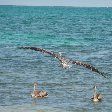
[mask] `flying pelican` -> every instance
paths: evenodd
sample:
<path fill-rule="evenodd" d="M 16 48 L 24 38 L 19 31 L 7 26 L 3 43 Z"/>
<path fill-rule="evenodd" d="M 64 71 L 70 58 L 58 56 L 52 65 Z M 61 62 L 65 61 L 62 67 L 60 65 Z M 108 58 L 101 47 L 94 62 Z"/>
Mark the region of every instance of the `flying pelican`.
<path fill-rule="evenodd" d="M 96 86 L 94 86 L 94 93 L 91 99 L 92 99 L 93 102 L 96 102 L 101 101 L 103 97 L 102 96 L 102 95 L 96 92 Z"/>
<path fill-rule="evenodd" d="M 57 54 L 53 52 L 46 50 L 42 48 L 32 47 L 18 47 L 21 49 L 30 49 L 36 51 L 37 51 L 48 54 L 55 58 L 57 58 L 61 64 L 62 64 L 63 68 L 69 68 L 71 64 L 73 64 L 85 67 L 85 68 L 90 69 L 90 70 L 99 74 L 105 77 L 104 72 L 99 71 L 98 69 L 91 65 L 86 63 L 84 63 L 80 61 L 73 60 L 64 58 L 64 57 L 59 54 Z"/>
<path fill-rule="evenodd" d="M 34 90 L 32 94 L 31 92 L 31 97 L 34 98 L 41 98 L 49 96 L 48 95 L 48 93 L 44 91 L 38 91 L 37 88 L 37 82 L 34 82 Z"/>

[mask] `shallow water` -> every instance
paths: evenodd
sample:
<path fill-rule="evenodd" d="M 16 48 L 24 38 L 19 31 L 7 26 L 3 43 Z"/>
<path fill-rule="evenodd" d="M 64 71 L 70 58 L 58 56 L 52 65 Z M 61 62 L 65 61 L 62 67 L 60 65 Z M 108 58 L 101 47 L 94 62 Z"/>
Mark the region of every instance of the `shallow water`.
<path fill-rule="evenodd" d="M 49 111 L 58 112 L 95 112 L 110 112 L 112 109 L 112 72 L 111 74 L 112 66 L 112 59 L 111 61 L 112 53 L 112 8 L 84 8 L 62 7 L 30 7 L 8 6 L 0 6 L 0 112 L 26 112 L 51 112 Z M 35 51 L 18 49 L 19 46 L 32 46 L 41 47 L 55 52 L 56 53 L 62 52 L 62 55 L 71 59 L 80 60 L 87 63 L 92 64 L 100 70 L 106 73 L 107 79 L 106 79 L 98 74 L 90 71 L 90 70 L 74 65 L 69 69 L 66 70 L 62 68 L 57 60 L 49 56 Z M 39 83 L 38 89 L 47 91 L 49 93 L 49 97 L 44 99 L 33 100 L 30 95 L 33 90 L 33 82 L 36 81 Z M 97 84 L 97 89 L 104 97 L 103 101 L 99 103 L 93 103 L 90 98 L 93 94 L 93 86 Z"/>

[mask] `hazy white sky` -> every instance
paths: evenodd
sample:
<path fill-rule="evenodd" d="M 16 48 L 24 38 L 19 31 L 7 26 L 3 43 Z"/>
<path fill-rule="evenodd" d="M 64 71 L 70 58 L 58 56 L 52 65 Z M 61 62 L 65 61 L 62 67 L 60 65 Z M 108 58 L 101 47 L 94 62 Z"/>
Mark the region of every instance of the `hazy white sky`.
<path fill-rule="evenodd" d="M 0 0 L 0 5 L 27 5 L 31 6 L 29 5 L 33 6 L 31 5 L 38 6 L 79 6 L 94 7 L 112 7 L 112 0 Z"/>

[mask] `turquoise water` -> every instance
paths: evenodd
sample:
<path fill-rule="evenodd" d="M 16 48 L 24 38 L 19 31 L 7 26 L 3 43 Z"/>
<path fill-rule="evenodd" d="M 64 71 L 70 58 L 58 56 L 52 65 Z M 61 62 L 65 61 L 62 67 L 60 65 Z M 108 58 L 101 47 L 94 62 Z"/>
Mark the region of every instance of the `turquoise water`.
<path fill-rule="evenodd" d="M 112 64 L 112 8 L 85 8 L 63 7 L 34 7 L 12 6 L 0 6 L 0 112 L 26 112 L 24 111 L 31 112 L 110 112 L 112 109 L 112 78 L 111 76 Z M 94 65 L 102 71 L 108 74 L 108 79 L 103 78 L 103 77 L 87 69 L 75 65 L 71 68 L 66 70 L 62 68 L 59 64 L 57 60 L 47 55 L 44 55 L 35 51 L 18 49 L 19 46 L 34 46 L 44 48 L 53 51 L 57 53 L 62 51 L 62 55 L 71 59 L 80 60 L 87 63 Z M 33 82 L 36 81 L 39 83 L 38 89 L 47 91 L 49 93 L 49 97 L 44 99 L 33 100 L 30 95 L 33 90 Z M 99 103 L 93 103 L 90 98 L 93 94 L 93 86 L 96 85 L 98 90 L 104 97 L 103 101 Z"/>

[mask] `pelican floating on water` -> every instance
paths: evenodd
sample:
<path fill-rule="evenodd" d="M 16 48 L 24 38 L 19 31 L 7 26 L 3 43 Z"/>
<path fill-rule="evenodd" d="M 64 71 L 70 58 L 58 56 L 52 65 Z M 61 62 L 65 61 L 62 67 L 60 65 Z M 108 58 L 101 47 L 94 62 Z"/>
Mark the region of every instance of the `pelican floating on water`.
<path fill-rule="evenodd" d="M 105 77 L 104 72 L 99 71 L 98 69 L 91 65 L 86 63 L 84 63 L 80 61 L 73 60 L 65 58 L 59 54 L 57 54 L 53 52 L 46 50 L 42 48 L 32 47 L 18 47 L 21 49 L 30 49 L 36 51 L 37 51 L 48 54 L 55 58 L 57 58 L 63 67 L 64 68 L 69 68 L 71 64 L 72 65 L 73 64 L 85 67 L 85 68 L 90 69 L 90 70 L 99 74 Z"/>
<path fill-rule="evenodd" d="M 103 98 L 101 94 L 97 93 L 96 88 L 96 86 L 94 86 L 94 93 L 91 99 L 92 99 L 93 102 L 97 102 L 102 101 L 102 97 Z"/>
<path fill-rule="evenodd" d="M 34 98 L 41 98 L 49 96 L 48 95 L 48 93 L 44 91 L 38 91 L 37 88 L 37 82 L 34 82 L 34 90 L 32 94 L 31 92 L 31 97 Z"/>

